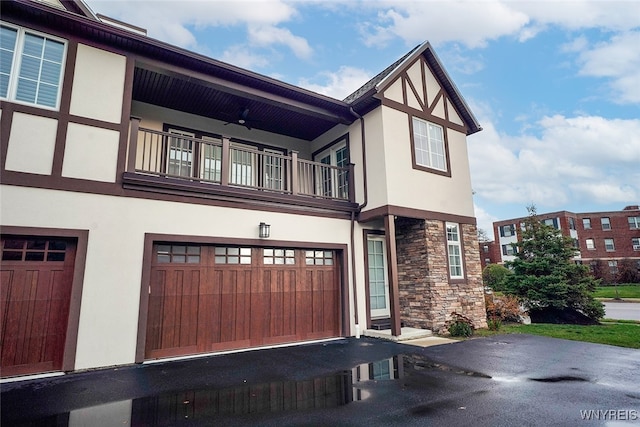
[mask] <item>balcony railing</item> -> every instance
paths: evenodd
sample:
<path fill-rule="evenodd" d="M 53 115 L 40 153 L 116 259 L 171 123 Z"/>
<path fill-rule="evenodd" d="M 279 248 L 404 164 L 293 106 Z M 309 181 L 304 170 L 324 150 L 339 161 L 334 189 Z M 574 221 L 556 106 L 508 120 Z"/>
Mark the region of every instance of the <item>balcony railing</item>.
<path fill-rule="evenodd" d="M 238 188 L 247 188 L 282 194 L 305 196 L 334 200 L 353 201 L 353 164 L 342 167 L 300 159 L 296 150 L 286 155 L 276 151 L 260 150 L 233 142 L 226 138 L 195 138 L 184 135 L 139 128 L 137 119 L 132 119 L 131 126 L 127 171 L 142 174 Z"/>

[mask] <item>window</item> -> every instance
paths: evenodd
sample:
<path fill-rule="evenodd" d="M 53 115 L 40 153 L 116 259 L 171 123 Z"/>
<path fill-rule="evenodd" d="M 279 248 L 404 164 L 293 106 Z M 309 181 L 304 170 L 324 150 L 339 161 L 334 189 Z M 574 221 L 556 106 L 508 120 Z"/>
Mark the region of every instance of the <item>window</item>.
<path fill-rule="evenodd" d="M 628 217 L 628 221 L 630 229 L 640 229 L 640 217 Z"/>
<path fill-rule="evenodd" d="M 346 137 L 334 143 L 329 149 L 325 150 L 314 156 L 317 162 L 321 163 L 328 166 L 319 168 L 316 179 L 317 181 L 317 193 L 323 196 L 345 199 L 348 199 L 348 170 L 343 168 L 347 168 L 349 164 L 349 152 L 347 146 L 347 141 Z M 333 168 L 336 167 L 341 169 Z"/>
<path fill-rule="evenodd" d="M 515 228 L 511 223 L 510 225 L 506 225 L 502 226 L 499 227 L 500 235 L 500 236 L 505 237 L 515 236 Z"/>
<path fill-rule="evenodd" d="M 588 239 L 586 239 L 586 248 L 589 250 L 595 250 L 595 243 L 594 239 L 590 238 Z"/>
<path fill-rule="evenodd" d="M 230 183 L 245 186 L 255 186 L 256 157 L 257 155 L 255 147 L 234 143 L 231 148 L 231 172 Z"/>
<path fill-rule="evenodd" d="M 585 229 L 591 229 L 591 222 L 590 218 L 583 218 L 582 220 L 584 230 Z"/>
<path fill-rule="evenodd" d="M 632 238 L 632 247 L 634 251 L 640 251 L 640 238 Z"/>
<path fill-rule="evenodd" d="M 19 261 L 54 262 L 65 261 L 66 242 L 61 240 L 40 238 L 36 239 L 7 239 L 3 241 L 2 254 L 2 261 Z"/>
<path fill-rule="evenodd" d="M 196 136 L 192 133 L 171 129 L 168 132 L 175 136 L 169 137 L 169 151 L 167 167 L 167 174 L 175 176 L 192 177 L 192 171 L 193 149 L 194 143 L 193 138 Z"/>
<path fill-rule="evenodd" d="M 157 251 L 157 263 L 183 263 L 196 264 L 200 263 L 200 253 L 201 249 L 200 246 L 192 246 L 181 244 L 172 245 L 166 244 L 159 244 Z"/>
<path fill-rule="evenodd" d="M 276 190 L 282 190 L 284 187 L 284 171 L 282 154 L 278 151 L 267 149 L 265 147 L 263 158 L 263 169 L 264 179 L 263 186 L 266 188 Z"/>
<path fill-rule="evenodd" d="M 558 220 L 557 218 L 548 218 L 550 219 L 545 219 L 541 222 L 546 225 L 554 228 L 559 229 Z"/>
<path fill-rule="evenodd" d="M 306 265 L 333 265 L 333 251 L 324 251 L 320 250 L 312 251 L 314 250 L 305 251 L 305 261 Z"/>
<path fill-rule="evenodd" d="M 615 251 L 614 239 L 604 239 L 604 243 L 606 251 Z"/>
<path fill-rule="evenodd" d="M 59 108 L 60 90 L 61 86 L 66 45 L 64 41 L 16 27 L 7 26 L 3 24 L 0 28 L 0 98 L 55 109 Z"/>
<path fill-rule="evenodd" d="M 601 220 L 602 230 L 610 230 L 611 228 L 610 219 L 607 217 L 602 217 Z"/>
<path fill-rule="evenodd" d="M 263 251 L 263 263 L 266 265 L 295 265 L 295 249 L 282 249 L 264 248 Z"/>
<path fill-rule="evenodd" d="M 443 128 L 440 126 L 415 117 L 413 117 L 413 133 L 414 141 L 415 161 L 417 165 L 435 169 L 446 172 L 447 170 Z"/>
<path fill-rule="evenodd" d="M 618 272 L 618 268 L 617 261 L 615 260 L 610 260 L 609 262 L 608 260 L 608 265 L 610 272 L 612 275 L 616 275 Z"/>
<path fill-rule="evenodd" d="M 568 219 L 569 229 L 572 230 L 576 230 L 576 228 L 575 219 L 573 217 L 569 217 Z"/>
<path fill-rule="evenodd" d="M 515 255 L 516 251 L 515 246 L 511 244 L 505 244 L 507 245 L 502 245 L 502 254 L 507 256 L 511 256 Z"/>
<path fill-rule="evenodd" d="M 458 224 L 450 223 L 446 223 L 446 229 L 448 250 L 449 266 L 450 278 L 463 278 L 462 259 L 462 255 L 460 239 L 459 226 Z"/>
<path fill-rule="evenodd" d="M 251 248 L 247 247 L 215 247 L 214 251 L 216 264 L 251 264 Z"/>

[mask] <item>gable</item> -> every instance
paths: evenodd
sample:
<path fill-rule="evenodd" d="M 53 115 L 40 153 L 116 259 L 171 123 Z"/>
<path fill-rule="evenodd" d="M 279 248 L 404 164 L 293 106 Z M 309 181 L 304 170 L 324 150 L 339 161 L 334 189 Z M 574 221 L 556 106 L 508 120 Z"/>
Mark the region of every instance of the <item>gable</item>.
<path fill-rule="evenodd" d="M 407 114 L 435 121 L 439 124 L 466 134 L 468 130 L 450 95 L 439 82 L 424 56 L 420 55 L 400 72 L 386 85 L 379 95 L 383 105 L 406 112 Z"/>

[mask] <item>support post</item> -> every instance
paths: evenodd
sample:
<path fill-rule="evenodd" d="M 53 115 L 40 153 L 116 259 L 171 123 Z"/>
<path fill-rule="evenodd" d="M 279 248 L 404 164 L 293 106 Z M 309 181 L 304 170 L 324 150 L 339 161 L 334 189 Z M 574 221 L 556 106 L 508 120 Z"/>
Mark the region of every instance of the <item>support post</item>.
<path fill-rule="evenodd" d="M 126 171 L 129 172 L 135 172 L 135 168 L 137 152 L 137 146 L 139 126 L 141 118 L 137 117 L 130 117 L 130 126 L 129 145 L 127 166 Z"/>
<path fill-rule="evenodd" d="M 230 164 L 230 155 L 231 157 L 230 148 L 230 141 L 228 137 L 222 137 L 222 144 L 221 175 L 221 186 L 229 186 Z"/>
<path fill-rule="evenodd" d="M 397 259 L 395 222 L 394 215 L 384 215 L 384 221 L 386 236 L 387 262 L 388 269 L 389 287 L 390 313 L 391 319 L 391 334 L 396 337 L 401 335 L 401 322 L 400 315 L 399 292 L 399 285 Z"/>

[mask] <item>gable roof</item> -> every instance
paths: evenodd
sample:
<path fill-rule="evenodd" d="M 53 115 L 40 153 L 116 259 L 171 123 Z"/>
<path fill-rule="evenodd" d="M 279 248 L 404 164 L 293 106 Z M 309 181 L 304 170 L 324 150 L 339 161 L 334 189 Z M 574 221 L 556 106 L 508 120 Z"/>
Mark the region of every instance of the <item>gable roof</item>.
<path fill-rule="evenodd" d="M 361 111 L 368 111 L 381 103 L 374 95 L 384 91 L 390 83 L 394 81 L 396 77 L 406 69 L 407 65 L 412 63 L 417 58 L 422 55 L 433 71 L 435 76 L 440 84 L 446 91 L 468 128 L 468 135 L 478 132 L 482 129 L 455 84 L 446 71 L 429 42 L 425 42 L 417 46 L 344 99 L 348 103 L 355 109 Z"/>

